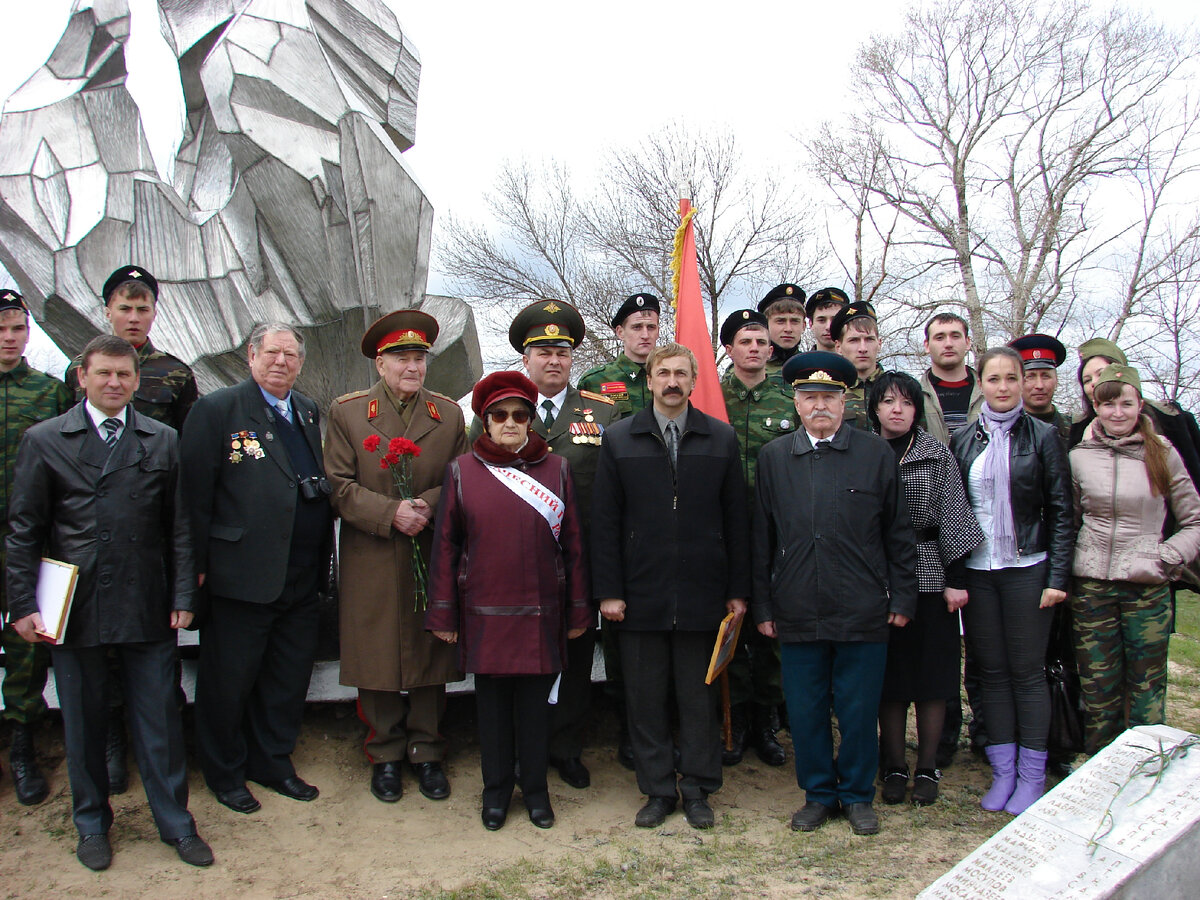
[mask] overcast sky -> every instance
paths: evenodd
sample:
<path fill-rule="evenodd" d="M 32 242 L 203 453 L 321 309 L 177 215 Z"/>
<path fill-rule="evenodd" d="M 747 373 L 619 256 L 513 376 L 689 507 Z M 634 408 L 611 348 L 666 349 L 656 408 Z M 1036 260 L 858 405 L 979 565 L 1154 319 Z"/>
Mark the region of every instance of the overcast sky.
<path fill-rule="evenodd" d="M 405 157 L 435 208 L 435 215 L 474 216 L 505 158 L 554 158 L 582 174 L 591 170 L 608 147 L 626 145 L 676 119 L 692 126 L 730 126 L 755 166 L 791 167 L 800 163 L 796 138 L 838 113 L 844 101 L 845 79 L 858 45 L 872 32 L 893 29 L 902 21 L 904 3 L 882 0 L 824 3 L 753 0 L 679 3 L 650 0 L 612 0 L 596 4 L 575 4 L 554 0 L 483 0 L 424 2 L 388 0 L 422 59 L 416 144 Z M 6 33 L 4 66 L 0 68 L 0 97 L 7 97 L 49 56 L 72 6 L 68 0 L 1 0 Z M 1195 21 L 1194 2 L 1139 0 L 1128 5 L 1144 7 L 1174 25 Z M 444 289 L 439 273 L 431 271 L 430 292 Z"/>

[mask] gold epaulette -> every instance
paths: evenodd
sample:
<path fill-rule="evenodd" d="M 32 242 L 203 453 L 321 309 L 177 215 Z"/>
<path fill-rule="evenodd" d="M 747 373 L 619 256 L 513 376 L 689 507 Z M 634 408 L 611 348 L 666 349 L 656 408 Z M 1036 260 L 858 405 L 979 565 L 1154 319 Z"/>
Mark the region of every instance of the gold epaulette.
<path fill-rule="evenodd" d="M 580 390 L 579 392 L 580 396 L 593 400 L 605 403 L 609 405 L 615 405 L 615 400 L 598 393 L 586 390 Z"/>
<path fill-rule="evenodd" d="M 369 393 L 369 390 L 358 390 L 338 397 L 335 402 L 339 404 L 365 396 Z"/>

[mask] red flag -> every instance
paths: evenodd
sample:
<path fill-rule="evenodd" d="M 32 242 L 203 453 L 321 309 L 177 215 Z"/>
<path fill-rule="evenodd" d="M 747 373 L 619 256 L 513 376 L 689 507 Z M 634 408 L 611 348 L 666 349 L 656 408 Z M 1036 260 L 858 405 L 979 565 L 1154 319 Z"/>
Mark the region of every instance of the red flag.
<path fill-rule="evenodd" d="M 694 212 L 688 199 L 680 199 L 681 225 L 676 233 L 672 264 L 675 276 L 675 341 L 687 347 L 695 354 L 698 365 L 697 381 L 690 401 L 697 409 L 722 421 L 729 422 L 716 366 L 716 362 L 700 287 L 693 221 Z"/>

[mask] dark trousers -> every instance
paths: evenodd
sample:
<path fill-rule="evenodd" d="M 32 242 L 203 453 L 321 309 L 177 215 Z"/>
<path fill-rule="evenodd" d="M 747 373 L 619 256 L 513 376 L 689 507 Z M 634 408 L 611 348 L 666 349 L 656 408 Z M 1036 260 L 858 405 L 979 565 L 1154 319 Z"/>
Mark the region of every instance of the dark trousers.
<path fill-rule="evenodd" d="M 963 609 L 967 640 L 979 666 L 988 744 L 1005 744 L 1017 742 L 1031 750 L 1046 751 L 1050 722 L 1050 697 L 1044 673 L 1045 656 L 1054 612 L 1052 608 L 1039 609 L 1041 593 L 1046 584 L 1047 562 L 1032 566 L 991 570 L 968 570 L 969 603 Z"/>
<path fill-rule="evenodd" d="M 548 699 L 556 675 L 491 676 L 474 675 L 483 784 L 482 807 L 507 809 L 515 786 L 515 765 L 519 760 L 521 788 L 527 808 L 543 808 L 549 805 L 547 778 L 550 715 Z"/>
<path fill-rule="evenodd" d="M 358 714 L 370 729 L 364 744 L 364 750 L 371 763 L 393 762 L 407 759 L 413 763 L 440 762 L 445 758 L 446 743 L 440 732 L 441 717 L 444 712 L 446 694 L 444 685 L 432 685 L 412 689 L 405 693 L 362 689 L 358 691 Z"/>
<path fill-rule="evenodd" d="M 655 631 L 618 631 L 629 725 L 639 789 L 650 797 L 675 797 L 677 793 L 669 703 L 672 685 L 678 709 L 680 751 L 678 793 L 685 799 L 701 799 L 719 789 L 722 783 L 720 731 L 717 686 L 704 683 L 717 632 Z"/>
<path fill-rule="evenodd" d="M 806 799 L 834 808 L 840 803 L 872 802 L 879 752 L 876 724 L 886 665 L 887 642 L 819 642 L 785 643 L 781 646 L 783 682 L 794 749 L 798 785 L 806 792 Z M 831 711 L 837 718 L 841 739 L 836 760 L 834 756 Z"/>
<path fill-rule="evenodd" d="M 108 651 L 113 648 L 120 657 L 131 735 L 141 778 L 161 839 L 173 840 L 195 833 L 195 823 L 187 808 L 188 798 L 185 751 L 179 711 L 175 701 L 176 640 L 173 634 L 169 640 L 82 648 L 51 648 L 64 729 L 75 824 L 80 835 L 106 834 L 113 822 L 105 754 L 108 716 L 107 685 L 109 674 Z"/>
<path fill-rule="evenodd" d="M 215 793 L 243 787 L 247 778 L 259 782 L 280 781 L 296 774 L 290 758 L 301 727 L 305 701 L 316 649 L 318 621 L 317 568 L 290 566 L 282 595 L 271 603 L 256 604 L 212 596 L 210 614 L 201 629 L 195 712 L 198 746 L 206 782 Z"/>
<path fill-rule="evenodd" d="M 580 636 L 567 642 L 567 667 L 563 674 L 557 703 L 550 708 L 550 754 L 552 758 L 563 760 L 581 757 L 583 747 L 583 735 L 590 710 L 592 685 L 591 678 L 597 630 L 589 628 Z"/>

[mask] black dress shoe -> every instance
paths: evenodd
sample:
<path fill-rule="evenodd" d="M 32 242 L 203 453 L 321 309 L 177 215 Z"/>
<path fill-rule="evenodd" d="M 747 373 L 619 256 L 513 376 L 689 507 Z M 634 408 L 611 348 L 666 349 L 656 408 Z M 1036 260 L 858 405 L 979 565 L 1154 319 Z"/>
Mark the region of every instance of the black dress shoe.
<path fill-rule="evenodd" d="M 566 759 L 550 759 L 550 763 L 557 769 L 562 780 L 570 786 L 577 789 L 584 789 L 590 786 L 590 772 L 578 756 Z"/>
<path fill-rule="evenodd" d="M 529 820 L 538 828 L 547 829 L 552 827 L 555 823 L 555 817 L 553 812 L 549 805 L 542 807 L 532 807 L 528 809 Z"/>
<path fill-rule="evenodd" d="M 877 834 L 879 830 L 879 821 L 871 803 L 867 802 L 857 802 L 846 805 L 844 810 L 852 831 L 855 835 L 870 835 Z"/>
<path fill-rule="evenodd" d="M 212 865 L 214 861 L 214 856 L 208 844 L 195 833 L 181 838 L 164 842 L 174 847 L 180 859 L 191 866 L 206 867 Z"/>
<path fill-rule="evenodd" d="M 683 800 L 683 808 L 688 824 L 692 827 L 698 829 L 708 829 L 714 826 L 715 819 L 712 809 L 704 798 L 693 798 Z"/>
<path fill-rule="evenodd" d="M 246 814 L 255 812 L 261 808 L 261 804 L 244 785 L 231 790 L 220 792 L 215 792 L 216 799 L 223 805 L 236 812 Z"/>
<path fill-rule="evenodd" d="M 319 790 L 314 786 L 309 784 L 298 776 L 293 775 L 279 781 L 264 781 L 259 783 L 290 799 L 307 802 L 314 800 L 319 796 Z"/>
<path fill-rule="evenodd" d="M 450 796 L 450 786 L 447 778 L 439 762 L 412 763 L 413 770 L 417 777 L 420 792 L 430 800 L 443 800 Z"/>
<path fill-rule="evenodd" d="M 645 828 L 653 828 L 662 825 L 668 815 L 674 811 L 677 802 L 675 797 L 650 797 L 647 802 L 637 813 L 635 819 L 635 826 Z"/>
<path fill-rule="evenodd" d="M 104 871 L 111 865 L 112 857 L 111 846 L 107 834 L 93 834 L 81 836 L 78 842 L 76 851 L 77 859 L 86 867 L 94 871 Z"/>
<path fill-rule="evenodd" d="M 836 812 L 836 808 L 814 801 L 808 801 L 801 809 L 794 813 L 791 819 L 791 828 L 796 831 L 807 832 L 815 831 L 832 818 Z"/>
<path fill-rule="evenodd" d="M 484 826 L 487 830 L 494 831 L 498 830 L 504 826 L 507 815 L 507 810 L 503 808 L 490 808 L 486 807 L 482 809 L 481 818 Z"/>
<path fill-rule="evenodd" d="M 370 792 L 379 800 L 390 803 L 398 801 L 402 797 L 403 789 L 401 775 L 402 768 L 399 761 L 387 761 L 373 764 L 370 785 Z"/>

